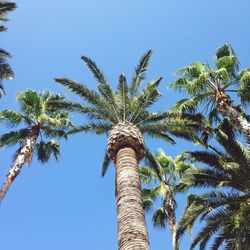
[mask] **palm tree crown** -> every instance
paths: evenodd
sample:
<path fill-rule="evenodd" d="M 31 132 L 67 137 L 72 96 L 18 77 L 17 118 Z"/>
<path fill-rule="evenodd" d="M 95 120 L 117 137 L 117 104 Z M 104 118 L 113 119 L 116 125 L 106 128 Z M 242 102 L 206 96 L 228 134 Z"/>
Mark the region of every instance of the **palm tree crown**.
<path fill-rule="evenodd" d="M 31 89 L 18 94 L 17 99 L 20 106 L 20 112 L 9 110 L 4 110 L 0 112 L 0 122 L 4 123 L 8 126 L 13 127 L 23 124 L 23 128 L 9 132 L 0 136 L 0 147 L 7 146 L 13 146 L 17 144 L 22 145 L 31 131 L 35 128 L 40 137 L 35 149 L 37 154 L 38 160 L 45 163 L 53 153 L 57 160 L 59 152 L 59 145 L 56 141 L 52 140 L 46 142 L 46 139 L 49 139 L 57 137 L 59 138 L 65 136 L 65 130 L 73 125 L 70 123 L 68 113 L 64 111 L 59 111 L 53 107 L 50 106 L 50 102 L 57 100 L 63 100 L 63 96 L 52 94 L 49 92 L 38 93 Z"/>
<path fill-rule="evenodd" d="M 117 89 L 114 91 L 108 81 L 98 67 L 90 58 L 83 56 L 81 58 L 92 72 L 98 83 L 98 87 L 99 93 L 90 89 L 85 85 L 66 78 L 56 78 L 55 81 L 62 85 L 72 92 L 76 94 L 90 105 L 81 104 L 69 101 L 59 101 L 55 102 L 55 106 L 71 111 L 82 113 L 88 118 L 89 123 L 74 129 L 70 133 L 75 133 L 83 131 L 88 132 L 93 132 L 99 134 L 105 134 L 111 131 L 115 126 L 126 125 L 125 127 L 138 128 L 141 133 L 155 138 L 159 138 L 171 143 L 175 143 L 170 135 L 182 137 L 190 139 L 194 136 L 194 128 L 198 127 L 199 116 L 183 115 L 179 115 L 171 114 L 167 112 L 155 113 L 148 111 L 148 108 L 158 101 L 161 94 L 156 90 L 163 78 L 159 77 L 149 82 L 144 89 L 140 91 L 141 84 L 145 79 L 145 74 L 148 67 L 149 61 L 152 52 L 150 49 L 141 59 L 139 64 L 136 68 L 130 85 L 128 85 L 127 80 L 124 74 L 120 75 Z M 112 152 L 106 153 L 103 169 L 103 175 L 105 174 Z"/>
<path fill-rule="evenodd" d="M 176 201 L 175 194 L 184 190 L 178 189 L 178 183 L 183 174 L 187 172 L 194 167 L 184 161 L 185 153 L 181 154 L 174 158 L 167 156 L 163 150 L 159 150 L 157 154 L 153 156 L 155 160 L 159 166 L 159 171 L 155 172 L 150 166 L 151 162 L 148 162 L 149 166 L 140 167 L 140 174 L 142 182 L 147 186 L 142 191 L 143 202 L 145 210 L 151 210 L 159 197 L 160 199 L 160 207 L 155 210 L 153 216 L 152 220 L 155 227 L 166 228 L 168 225 L 171 231 L 173 248 L 175 250 L 179 249 L 177 240 L 176 235 L 177 226 L 176 217 Z"/>
<path fill-rule="evenodd" d="M 174 105 L 173 111 L 178 113 L 185 112 L 195 112 L 200 105 L 201 104 L 205 104 L 202 111 L 209 111 L 209 118 L 212 123 L 220 118 L 218 116 L 218 111 L 224 116 L 229 117 L 242 131 L 246 135 L 250 138 L 250 123 L 245 118 L 236 108 L 232 106 L 232 102 L 228 93 L 236 91 L 243 105 L 249 104 L 250 100 L 250 69 L 244 69 L 239 72 L 239 61 L 230 45 L 226 44 L 216 50 L 215 57 L 215 68 L 211 67 L 207 64 L 199 62 L 194 63 L 177 71 L 176 72 L 181 77 L 170 85 L 175 89 L 182 91 L 188 94 L 190 98 L 181 100 Z"/>
<path fill-rule="evenodd" d="M 43 163 L 47 162 L 53 155 L 57 160 L 60 153 L 60 148 L 58 142 L 53 139 L 56 137 L 65 137 L 65 133 L 68 128 L 72 126 L 67 112 L 58 110 L 50 106 L 50 101 L 63 100 L 64 98 L 58 95 L 54 95 L 48 92 L 40 93 L 40 94 L 32 90 L 28 90 L 18 94 L 17 99 L 20 106 L 20 112 L 16 112 L 11 110 L 4 110 L 0 112 L 0 122 L 4 123 L 8 126 L 13 127 L 23 124 L 23 128 L 9 132 L 0 136 L 0 147 L 7 146 L 13 146 L 19 143 L 19 148 L 16 152 L 12 165 L 6 177 L 6 181 L 3 185 L 0 191 L 0 203 L 1 203 L 11 185 L 20 172 L 23 166 L 31 161 L 34 151 L 37 155 L 37 159 Z"/>

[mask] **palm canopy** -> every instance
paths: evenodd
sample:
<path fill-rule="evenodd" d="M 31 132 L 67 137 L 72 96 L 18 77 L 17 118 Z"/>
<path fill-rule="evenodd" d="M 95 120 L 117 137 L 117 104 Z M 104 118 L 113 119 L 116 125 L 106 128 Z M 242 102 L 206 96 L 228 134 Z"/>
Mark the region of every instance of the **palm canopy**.
<path fill-rule="evenodd" d="M 172 236 L 173 248 L 174 250 L 178 249 L 178 246 L 176 236 L 176 199 L 175 194 L 178 192 L 185 191 L 185 189 L 177 189 L 178 183 L 183 174 L 187 172 L 194 167 L 184 161 L 185 157 L 185 153 L 181 154 L 174 158 L 167 156 L 163 150 L 160 150 L 153 156 L 159 167 L 158 166 L 159 172 L 154 171 L 151 165 L 153 163 L 146 161 L 147 165 L 140 167 L 140 176 L 142 183 L 144 183 L 145 187 L 142 191 L 142 195 L 144 207 L 148 211 L 152 209 L 157 202 L 157 200 L 160 200 L 160 205 L 153 213 L 152 221 L 155 227 L 166 228 L 168 224 L 171 231 Z"/>
<path fill-rule="evenodd" d="M 9 2 L 4 0 L 0 0 L 0 22 L 6 22 L 8 21 L 7 16 L 8 13 L 12 11 L 16 8 L 16 4 L 12 2 Z M 6 30 L 7 28 L 5 26 L 1 25 L 0 26 L 0 32 Z"/>
<path fill-rule="evenodd" d="M 144 206 L 146 210 L 150 210 L 154 203 L 157 198 L 162 198 L 162 207 L 167 202 L 166 199 L 169 193 L 174 193 L 186 190 L 178 188 L 177 184 L 180 180 L 183 174 L 189 171 L 195 167 L 184 161 L 186 153 L 183 153 L 174 158 L 167 156 L 163 150 L 160 150 L 153 156 L 155 161 L 158 166 L 159 171 L 157 172 L 154 171 L 155 167 L 149 166 L 153 163 L 146 161 L 146 165 L 140 167 L 140 177 L 142 182 L 147 186 L 154 186 L 151 188 L 144 188 L 142 192 L 143 192 L 143 196 Z M 154 225 L 157 226 L 166 227 L 165 222 L 158 220 L 156 215 L 153 219 Z"/>
<path fill-rule="evenodd" d="M 171 87 L 177 90 L 182 91 L 188 94 L 190 98 L 180 100 L 173 108 L 173 111 L 179 113 L 188 111 L 195 112 L 200 104 L 204 104 L 203 111 L 209 111 L 210 119 L 213 121 L 216 117 L 217 101 L 221 94 L 233 92 L 237 92 L 242 104 L 249 104 L 250 100 L 250 69 L 244 69 L 239 72 L 239 61 L 230 45 L 225 44 L 219 48 L 218 48 L 215 54 L 215 67 L 213 68 L 206 63 L 198 62 L 193 63 L 189 66 L 183 68 L 177 71 L 177 75 L 181 77 L 172 83 L 171 82 Z M 231 102 L 230 98 L 228 102 Z"/>
<path fill-rule="evenodd" d="M 214 238 L 213 244 L 211 249 L 218 249 L 224 242 L 227 249 L 247 249 L 249 245 L 250 227 L 249 228 L 250 210 L 250 184 L 249 180 L 250 170 L 250 155 L 249 150 L 244 148 L 236 139 L 232 128 L 227 120 L 224 121 L 217 131 L 217 140 L 224 150 L 218 149 L 214 152 L 206 151 L 200 151 L 190 152 L 190 160 L 207 164 L 207 166 L 199 169 L 193 170 L 183 176 L 181 185 L 193 187 L 216 188 L 221 190 L 215 190 L 199 195 L 190 195 L 188 200 L 188 205 L 179 225 L 178 238 L 187 230 L 191 230 L 195 221 L 199 218 L 204 222 L 204 226 L 198 233 L 193 241 L 191 248 L 192 249 L 198 244 L 200 244 L 200 249 L 204 249 L 209 239 Z"/>
<path fill-rule="evenodd" d="M 66 136 L 66 130 L 72 126 L 72 124 L 69 120 L 69 114 L 65 111 L 60 111 L 50 105 L 50 102 L 57 100 L 65 100 L 62 96 L 48 92 L 38 93 L 35 91 L 30 89 L 17 95 L 17 100 L 20 107 L 20 112 L 9 110 L 0 111 L 0 122 L 3 123 L 12 128 L 22 125 L 22 128 L 4 134 L 0 136 L 0 147 L 7 146 L 14 146 L 18 144 L 22 146 L 30 132 L 31 132 L 33 128 L 38 128 L 40 139 L 36 142 L 35 149 L 38 160 L 44 163 L 49 160 L 50 156 L 54 156 L 57 160 L 60 152 L 59 143 L 51 138 L 58 138 Z"/>
<path fill-rule="evenodd" d="M 161 95 L 157 89 L 162 79 L 163 78 L 159 77 L 149 82 L 143 90 L 140 90 L 142 84 L 145 79 L 145 75 L 152 52 L 151 49 L 144 54 L 135 70 L 130 86 L 124 74 L 120 75 L 117 89 L 113 90 L 109 82 L 94 62 L 90 58 L 83 56 L 81 58 L 86 64 L 94 76 L 97 81 L 98 92 L 90 89 L 84 84 L 65 78 L 56 78 L 55 81 L 65 87 L 70 91 L 82 98 L 85 104 L 68 101 L 58 101 L 53 104 L 56 106 L 71 111 L 82 113 L 86 116 L 89 122 L 87 124 L 74 129 L 70 132 L 71 134 L 83 131 L 88 132 L 93 132 L 99 134 L 108 133 L 117 123 L 129 123 L 137 126 L 143 134 L 156 138 L 160 138 L 171 143 L 175 143 L 171 135 L 192 139 L 194 135 L 194 128 L 196 128 L 199 120 L 199 116 L 181 115 L 183 116 L 172 114 L 171 116 L 168 112 L 154 113 L 147 110 L 158 101 Z M 103 169 L 103 175 L 105 172 L 110 159 L 106 153 Z"/>

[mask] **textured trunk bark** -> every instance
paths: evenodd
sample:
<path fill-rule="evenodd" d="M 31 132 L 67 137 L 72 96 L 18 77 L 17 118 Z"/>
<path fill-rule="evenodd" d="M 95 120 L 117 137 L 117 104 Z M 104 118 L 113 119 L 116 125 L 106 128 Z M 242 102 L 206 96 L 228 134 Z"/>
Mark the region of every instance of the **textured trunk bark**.
<path fill-rule="evenodd" d="M 179 250 L 179 249 L 176 238 L 177 234 L 177 232 L 176 223 L 172 225 L 171 233 L 172 235 L 172 242 L 173 250 Z"/>
<path fill-rule="evenodd" d="M 231 102 L 231 100 L 229 96 L 222 92 L 218 92 L 216 99 L 218 108 L 218 111 L 224 116 L 229 118 L 242 132 L 249 140 L 250 138 L 250 124 L 247 120 L 247 119 L 242 116 L 236 109 L 232 107 Z"/>
<path fill-rule="evenodd" d="M 224 115 L 230 118 L 231 121 L 235 123 L 235 125 L 239 127 L 243 134 L 249 139 L 250 139 L 250 123 L 236 110 L 231 106 L 226 106 L 224 107 L 225 113 Z"/>
<path fill-rule="evenodd" d="M 166 199 L 166 210 L 168 214 L 169 219 L 168 222 L 170 229 L 171 233 L 172 241 L 173 250 L 178 250 L 179 248 L 177 242 L 176 235 L 177 237 L 177 227 L 176 222 L 175 209 L 176 203 L 172 193 L 171 191 L 167 196 Z"/>
<path fill-rule="evenodd" d="M 143 206 L 141 195 L 141 185 L 140 180 L 135 151 L 131 147 L 127 147 L 119 150 L 117 154 L 116 161 L 117 173 L 117 204 L 118 226 L 118 250 L 149 250 L 149 244 L 147 231 Z"/>
<path fill-rule="evenodd" d="M 0 191 L 0 204 L 1 204 L 3 200 L 11 185 L 20 172 L 22 167 L 31 159 L 33 152 L 34 147 L 39 133 L 39 127 L 35 126 L 31 131 L 22 147 L 19 150 L 16 155 L 13 163 L 6 177 L 6 180 L 2 187 Z"/>

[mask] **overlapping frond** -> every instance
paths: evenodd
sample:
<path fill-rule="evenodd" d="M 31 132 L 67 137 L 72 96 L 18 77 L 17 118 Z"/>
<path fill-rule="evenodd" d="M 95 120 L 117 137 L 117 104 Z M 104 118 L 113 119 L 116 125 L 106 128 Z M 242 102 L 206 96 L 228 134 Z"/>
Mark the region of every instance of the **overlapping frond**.
<path fill-rule="evenodd" d="M 17 98 L 17 100 L 19 104 L 21 112 L 26 116 L 32 117 L 32 119 L 36 119 L 42 112 L 42 108 L 43 110 L 41 99 L 39 98 L 39 94 L 35 91 L 31 89 L 29 89 L 26 91 L 18 93 Z"/>
<path fill-rule="evenodd" d="M 12 2 L 4 1 L 0 1 L 0 22 L 4 22 L 8 21 L 7 14 L 12 11 L 16 8 L 16 4 Z M 1 25 L 2 29 L 2 30 L 6 30 L 6 27 L 2 26 Z"/>
<path fill-rule="evenodd" d="M 166 228 L 168 220 L 168 217 L 166 213 L 165 208 L 161 207 L 159 208 L 154 212 L 152 220 L 155 227 Z"/>
<path fill-rule="evenodd" d="M 92 90 L 91 90 L 86 86 L 75 81 L 69 79 L 63 78 L 55 78 L 55 81 L 65 87 L 70 91 L 79 96 L 91 104 L 97 106 L 97 107 L 101 107 L 103 103 L 102 103 L 100 95 L 96 92 Z"/>
<path fill-rule="evenodd" d="M 12 131 L 8 133 L 2 134 L 0 137 L 0 147 L 7 146 L 11 146 L 11 147 L 16 145 L 17 144 L 21 144 L 23 143 L 25 139 L 28 135 L 30 131 L 29 129 L 19 129 L 21 130 L 13 131 Z"/>
<path fill-rule="evenodd" d="M 142 198 L 144 210 L 149 212 L 152 208 L 155 200 L 156 198 L 155 194 L 153 193 L 151 189 L 143 188 L 142 191 Z"/>
<path fill-rule="evenodd" d="M 245 69 L 240 72 L 240 85 L 238 91 L 239 96 L 241 99 L 241 103 L 245 105 L 249 104 L 250 102 L 250 69 L 248 68 L 249 69 Z"/>
<path fill-rule="evenodd" d="M 249 179 L 250 169 L 249 152 L 236 140 L 236 136 L 230 123 L 225 119 L 216 131 L 216 138 L 220 145 L 224 148 L 224 153 L 215 148 L 213 153 L 209 151 L 200 151 L 190 152 L 188 159 L 206 164 L 206 167 L 194 169 L 184 174 L 181 180 L 180 186 L 199 187 L 205 188 L 210 187 L 218 188 L 210 192 L 204 193 L 201 195 L 189 195 L 188 204 L 186 209 L 179 224 L 178 233 L 178 239 L 187 231 L 191 231 L 194 224 L 199 218 L 204 222 L 203 226 L 196 235 L 191 245 L 190 249 L 194 249 L 195 245 L 199 245 L 200 249 L 205 249 L 209 240 L 213 238 L 212 249 L 217 249 L 223 243 L 231 249 L 244 249 L 244 243 L 250 233 L 250 227 L 245 227 L 246 218 L 249 213 L 244 211 L 250 211 L 249 195 L 250 191 L 250 183 Z"/>
<path fill-rule="evenodd" d="M 4 93 L 4 88 L 2 82 L 3 79 L 9 79 L 9 80 L 13 78 L 14 77 L 14 73 L 11 68 L 6 59 L 10 57 L 10 54 L 4 50 L 2 49 L 0 49 L 0 98 Z M 1 30 L 1 25 L 0 27 L 0 32 Z"/>
<path fill-rule="evenodd" d="M 6 60 L 12 56 L 6 51 L 2 49 L 0 49 L 0 77 L 1 81 L 3 79 L 9 79 L 13 78 L 14 74 L 12 70 Z"/>
<path fill-rule="evenodd" d="M 51 157 L 52 156 L 57 160 L 59 160 L 60 154 L 60 148 L 59 143 L 53 140 L 52 140 L 48 142 L 41 141 L 36 144 L 35 150 L 37 157 L 37 159 L 43 163 L 46 163 Z"/>
<path fill-rule="evenodd" d="M 218 48 L 215 53 L 215 62 L 218 69 L 222 69 L 222 68 L 226 69 L 229 74 L 234 77 L 236 76 L 236 73 L 239 68 L 239 61 L 235 54 L 234 50 L 232 48 L 229 44 L 224 44 L 224 45 Z"/>

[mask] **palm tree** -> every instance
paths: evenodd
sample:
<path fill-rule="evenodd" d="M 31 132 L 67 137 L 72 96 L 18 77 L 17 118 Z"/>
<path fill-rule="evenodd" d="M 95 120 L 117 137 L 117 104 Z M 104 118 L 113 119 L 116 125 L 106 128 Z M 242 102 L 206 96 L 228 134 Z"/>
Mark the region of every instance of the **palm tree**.
<path fill-rule="evenodd" d="M 187 230 L 191 231 L 192 227 L 199 217 L 205 224 L 197 234 L 191 245 L 191 250 L 198 244 L 200 244 L 200 249 L 205 249 L 208 241 L 212 238 L 214 238 L 213 244 L 211 249 L 218 249 L 224 243 L 226 249 L 232 249 L 241 250 L 249 248 L 250 238 L 250 228 L 249 224 L 250 218 L 250 183 L 249 179 L 250 171 L 250 155 L 249 150 L 244 148 L 236 139 L 232 128 L 227 120 L 225 120 L 217 131 L 217 141 L 225 150 L 216 149 L 214 152 L 208 151 L 200 151 L 190 152 L 190 160 L 205 163 L 207 167 L 192 170 L 183 176 L 182 183 L 186 186 L 194 187 L 215 188 L 220 190 L 213 190 L 200 195 L 190 195 L 188 199 L 188 205 L 180 222 L 177 234 L 178 238 Z"/>
<path fill-rule="evenodd" d="M 193 126 L 196 127 L 196 122 L 190 121 L 189 117 L 184 118 L 176 115 L 170 115 L 166 112 L 160 113 L 153 113 L 146 110 L 159 99 L 160 95 L 157 88 L 162 78 L 160 77 L 153 80 L 140 92 L 140 87 L 145 77 L 145 73 L 147 69 L 150 57 L 152 52 L 148 51 L 141 59 L 139 64 L 136 68 L 130 87 L 128 84 L 125 75 L 120 74 L 117 90 L 113 91 L 113 89 L 100 70 L 92 60 L 84 56 L 82 58 L 97 80 L 99 93 L 88 88 L 87 86 L 65 78 L 55 78 L 56 82 L 67 88 L 67 89 L 81 97 L 88 105 L 69 101 L 65 102 L 56 102 L 54 106 L 63 108 L 70 111 L 76 111 L 81 113 L 86 116 L 89 121 L 87 124 L 73 130 L 71 133 L 84 132 L 93 132 L 99 134 L 108 134 L 108 144 L 102 169 L 103 176 L 112 160 L 116 166 L 116 187 L 117 203 L 118 225 L 118 244 L 120 250 L 129 249 L 149 249 L 149 245 L 143 207 L 141 196 L 141 187 L 139 175 L 138 162 L 149 155 L 144 142 L 143 135 L 147 135 L 156 138 L 160 138 L 174 144 L 174 141 L 169 134 L 191 138 L 194 132 Z"/>
<path fill-rule="evenodd" d="M 175 197 L 176 193 L 184 190 L 177 189 L 177 184 L 183 174 L 194 167 L 184 161 L 185 153 L 179 155 L 174 159 L 169 156 L 168 157 L 162 149 L 154 156 L 156 162 L 158 162 L 159 166 L 159 171 L 155 172 L 152 168 L 147 166 L 140 167 L 140 172 L 141 180 L 146 186 L 150 185 L 152 188 L 144 188 L 142 191 L 143 202 L 145 210 L 151 210 L 154 204 L 157 200 L 157 198 L 160 198 L 160 207 L 155 210 L 153 216 L 152 220 L 155 227 L 165 228 L 169 226 L 171 233 L 173 250 L 178 250 L 179 248 L 176 236 L 177 231 L 176 212 L 176 201 Z M 150 166 L 150 162 L 148 162 L 149 166 Z"/>
<path fill-rule="evenodd" d="M 242 104 L 247 105 L 250 101 L 250 69 L 244 69 L 239 72 L 239 61 L 230 45 L 226 44 L 217 49 L 215 56 L 215 62 L 216 66 L 214 69 L 205 63 L 197 62 L 193 63 L 189 66 L 183 68 L 177 71 L 177 73 L 181 77 L 172 83 L 171 87 L 189 94 L 190 98 L 181 100 L 175 104 L 172 111 L 177 112 L 195 111 L 200 104 L 205 104 L 203 111 L 210 110 L 209 118 L 212 120 L 216 117 L 218 112 L 225 117 L 227 117 L 246 135 L 249 140 L 250 138 L 250 122 L 239 110 L 232 105 L 232 101 L 228 93 L 233 92 L 237 92 Z"/>
<path fill-rule="evenodd" d="M 10 54 L 4 50 L 2 49 L 0 49 L 0 98 L 4 93 L 4 89 L 2 84 L 2 80 L 5 79 L 12 79 L 14 76 L 14 74 L 12 70 L 6 60 L 6 59 L 10 57 Z M 16 4 L 14 3 L 1 0 L 0 1 L 0 22 L 7 22 L 8 20 L 6 17 L 6 16 L 9 12 L 14 10 L 16 8 Z M 0 32 L 4 31 L 8 28 L 3 25 L 0 25 Z"/>
<path fill-rule="evenodd" d="M 0 147 L 7 146 L 12 146 L 19 144 L 20 146 L 16 153 L 11 167 L 6 177 L 6 181 L 3 185 L 0 191 L 0 203 L 2 202 L 9 188 L 20 172 L 23 166 L 31 161 L 34 151 L 35 151 L 38 160 L 45 164 L 53 155 L 57 160 L 61 151 L 59 145 L 53 138 L 59 137 L 64 137 L 66 129 L 72 125 L 68 118 L 68 113 L 64 111 L 60 111 L 54 108 L 49 105 L 51 101 L 60 100 L 65 99 L 59 95 L 55 95 L 48 92 L 38 93 L 33 90 L 28 90 L 18 94 L 17 99 L 20 106 L 20 112 L 16 112 L 11 110 L 4 110 L 0 112 L 0 121 L 5 124 L 12 127 L 23 124 L 26 126 L 22 128 L 5 134 L 0 136 Z"/>

